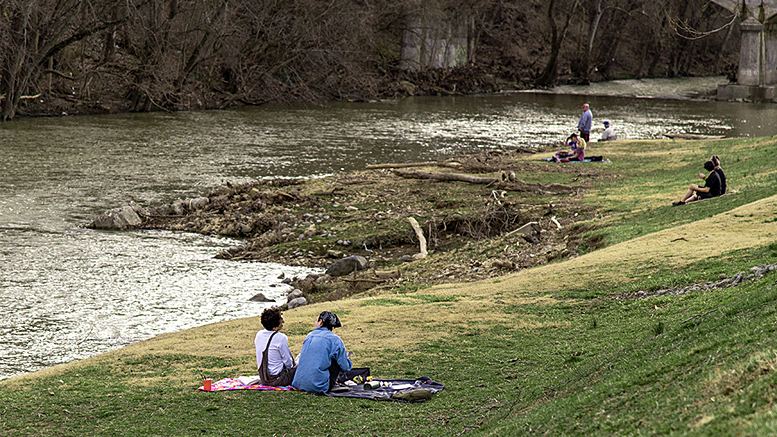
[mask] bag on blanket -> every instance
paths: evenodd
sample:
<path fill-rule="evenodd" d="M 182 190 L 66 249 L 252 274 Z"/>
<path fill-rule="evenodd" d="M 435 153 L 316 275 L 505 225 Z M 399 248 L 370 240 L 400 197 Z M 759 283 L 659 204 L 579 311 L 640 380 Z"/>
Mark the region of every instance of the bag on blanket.
<path fill-rule="evenodd" d="M 370 375 L 370 368 L 353 368 L 349 371 L 345 372 L 341 371 L 336 381 L 338 384 L 342 384 L 349 380 L 353 380 L 355 377 L 360 376 L 362 377 L 362 380 L 366 380 Z"/>

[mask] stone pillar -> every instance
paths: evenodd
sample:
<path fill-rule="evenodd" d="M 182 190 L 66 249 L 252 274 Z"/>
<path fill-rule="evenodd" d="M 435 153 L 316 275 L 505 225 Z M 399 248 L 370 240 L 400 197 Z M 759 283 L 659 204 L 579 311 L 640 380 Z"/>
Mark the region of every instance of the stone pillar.
<path fill-rule="evenodd" d="M 710 0 L 734 13 L 747 17 L 740 25 L 741 34 L 740 60 L 737 80 L 737 84 L 722 84 L 718 86 L 717 95 L 718 100 L 754 101 L 759 102 L 777 102 L 777 67 L 777 0 Z"/>
<path fill-rule="evenodd" d="M 761 85 L 762 53 L 763 47 L 762 42 L 764 26 L 753 17 L 750 17 L 740 24 L 741 33 L 741 39 L 740 60 L 737 81 L 739 85 L 756 86 Z"/>
<path fill-rule="evenodd" d="M 771 22 L 773 23 L 766 24 L 764 30 L 764 56 L 762 68 L 765 76 L 763 80 L 766 85 L 773 85 L 777 84 L 777 23 Z"/>

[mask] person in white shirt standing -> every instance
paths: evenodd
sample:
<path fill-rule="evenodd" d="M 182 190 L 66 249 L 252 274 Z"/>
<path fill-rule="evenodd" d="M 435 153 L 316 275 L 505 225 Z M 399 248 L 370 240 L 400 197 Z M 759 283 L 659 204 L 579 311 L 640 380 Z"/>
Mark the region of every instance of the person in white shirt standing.
<path fill-rule="evenodd" d="M 265 329 L 257 332 L 254 342 L 256 351 L 256 356 L 260 379 L 262 384 L 270 386 L 287 386 L 292 384 L 296 369 L 288 343 L 288 338 L 285 334 L 278 332 L 283 328 L 284 320 L 280 308 L 274 307 L 263 310 L 261 317 L 261 322 Z"/>

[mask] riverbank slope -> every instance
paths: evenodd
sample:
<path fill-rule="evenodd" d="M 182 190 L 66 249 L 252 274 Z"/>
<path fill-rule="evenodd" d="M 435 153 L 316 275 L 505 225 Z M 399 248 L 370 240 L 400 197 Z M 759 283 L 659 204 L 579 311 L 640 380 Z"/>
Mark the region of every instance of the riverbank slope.
<path fill-rule="evenodd" d="M 750 272 L 752 267 L 773 265 L 777 257 L 777 173 L 768 160 L 777 138 L 703 141 L 625 141 L 595 145 L 595 151 L 613 162 L 609 164 L 551 164 L 538 159 L 549 154 L 508 156 L 519 164 L 586 173 L 601 165 L 596 181 L 578 192 L 551 196 L 577 206 L 554 211 L 539 236 L 577 226 L 584 241 L 603 243 L 604 248 L 584 247 L 575 255 L 471 282 L 413 280 L 371 289 L 352 298 L 315 304 L 286 311 L 286 330 L 295 353 L 319 312 L 325 309 L 338 313 L 345 326 L 338 330 L 358 366 L 370 367 L 375 377 L 430 377 L 447 385 L 431 401 L 415 405 L 316 397 L 301 393 L 231 392 L 205 393 L 196 391 L 201 371 L 214 378 L 255 374 L 252 337 L 260 325 L 257 319 L 236 320 L 162 336 L 83 361 L 1 382 L 0 405 L 3 410 L 3 435 L 93 435 L 296 434 L 489 435 L 544 434 L 560 435 L 693 433 L 702 435 L 740 430 L 749 435 L 769 434 L 777 425 L 774 418 L 777 348 L 773 333 L 777 330 L 775 275 L 768 267 Z M 694 181 L 703 161 L 713 154 L 721 156 L 733 194 L 681 207 L 668 206 Z M 435 259 L 456 255 L 476 263 L 530 243 L 499 234 L 460 248 L 437 252 L 406 265 L 419 277 L 441 268 Z M 549 172 L 540 183 L 569 185 L 581 176 Z M 743 271 L 745 280 L 724 282 Z M 422 193 L 430 182 L 415 180 Z M 456 190 L 460 183 L 445 182 L 446 189 Z M 595 211 L 575 222 L 581 211 Z M 550 224 L 553 215 L 563 228 Z M 530 179 L 516 171 L 516 179 Z"/>

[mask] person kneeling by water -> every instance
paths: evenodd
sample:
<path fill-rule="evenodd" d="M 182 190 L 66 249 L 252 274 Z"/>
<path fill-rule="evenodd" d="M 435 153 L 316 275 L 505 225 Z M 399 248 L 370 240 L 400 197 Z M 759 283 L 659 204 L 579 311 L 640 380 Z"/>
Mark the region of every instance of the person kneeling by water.
<path fill-rule="evenodd" d="M 348 372 L 352 367 L 352 363 L 348 356 L 343 341 L 331 331 L 337 327 L 341 327 L 341 323 L 336 315 L 328 311 L 322 311 L 315 324 L 315 328 L 305 339 L 298 360 L 298 366 L 292 384 L 295 388 L 312 393 L 323 393 L 328 392 L 335 386 L 337 378 L 341 371 Z"/>
<path fill-rule="evenodd" d="M 604 128 L 605 128 L 602 134 L 600 141 L 610 141 L 617 140 L 617 136 L 614 131 L 612 127 L 610 127 L 610 125 L 609 121 L 604 121 Z"/>

